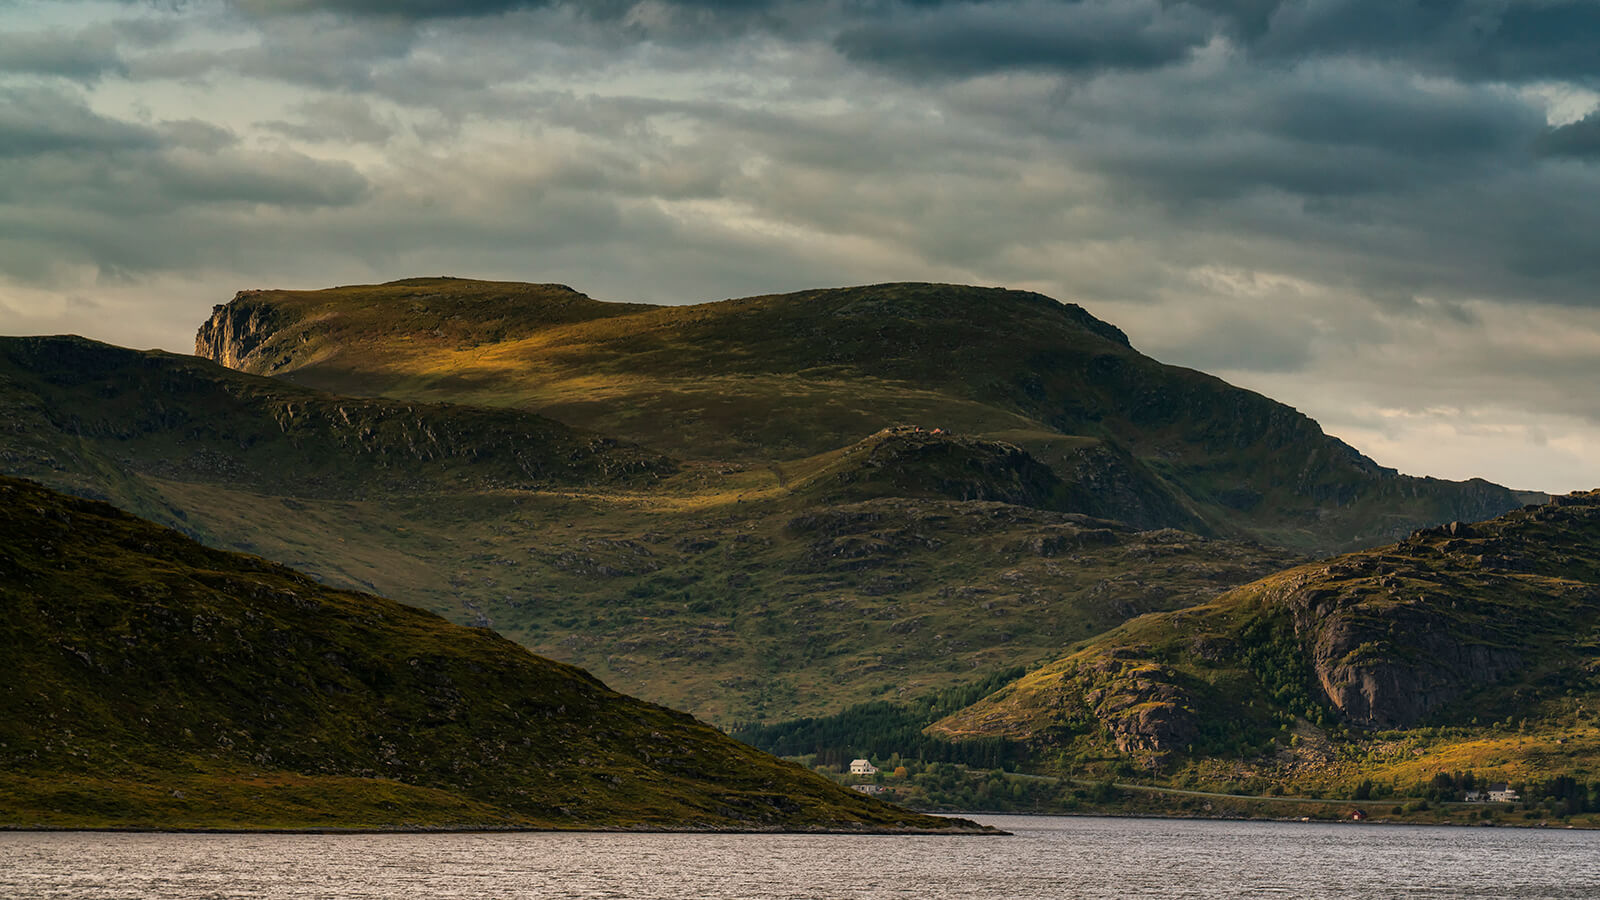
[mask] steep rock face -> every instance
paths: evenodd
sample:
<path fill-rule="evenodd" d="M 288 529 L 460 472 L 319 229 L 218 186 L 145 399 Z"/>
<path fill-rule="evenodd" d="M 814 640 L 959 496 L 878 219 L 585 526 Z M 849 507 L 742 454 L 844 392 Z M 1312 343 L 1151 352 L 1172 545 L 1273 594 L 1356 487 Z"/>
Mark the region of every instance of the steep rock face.
<path fill-rule="evenodd" d="M 1328 701 L 1350 722 L 1373 727 L 1410 727 L 1458 700 L 1539 663 L 1537 646 L 1600 614 L 1600 587 L 1592 563 L 1600 547 L 1600 507 L 1595 494 L 1578 494 L 1475 525 L 1459 523 L 1420 531 L 1397 545 L 1297 570 L 1267 594 L 1271 602 L 1289 611 L 1317 681 Z"/>
<path fill-rule="evenodd" d="M 254 357 L 263 344 L 288 326 L 292 318 L 282 307 L 257 299 L 259 291 L 240 291 L 228 304 L 215 306 L 211 315 L 198 329 L 195 344 L 195 355 L 241 371 L 253 371 L 272 368 L 269 364 L 258 362 Z"/>
<path fill-rule="evenodd" d="M 1308 616 L 1293 596 L 1287 601 L 1296 611 L 1296 629 L 1310 649 L 1310 664 L 1326 700 L 1350 722 L 1367 727 L 1411 727 L 1423 721 L 1429 714 L 1468 693 L 1520 668 L 1525 660 L 1521 651 L 1488 643 L 1494 636 L 1476 630 L 1461 629 L 1456 621 L 1423 598 L 1395 604 L 1370 604 L 1358 597 L 1343 594 Z"/>

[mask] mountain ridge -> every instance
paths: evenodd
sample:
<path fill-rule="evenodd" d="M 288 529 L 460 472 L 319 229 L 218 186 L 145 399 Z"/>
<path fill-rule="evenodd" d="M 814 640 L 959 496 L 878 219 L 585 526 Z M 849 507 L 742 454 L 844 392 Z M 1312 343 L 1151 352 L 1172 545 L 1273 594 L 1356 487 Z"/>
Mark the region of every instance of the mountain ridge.
<path fill-rule="evenodd" d="M 583 316 L 545 316 L 537 285 L 521 301 L 502 283 L 412 281 L 314 292 L 261 291 L 219 309 L 201 330 L 202 337 L 227 332 L 226 322 L 267 309 L 300 317 L 244 356 L 207 338 L 196 351 L 259 372 L 345 393 L 514 406 L 654 447 L 682 459 L 736 460 L 755 463 L 800 459 L 840 448 L 893 423 L 908 423 L 1015 442 L 1054 467 L 1044 444 L 1063 436 L 1103 441 L 1183 513 L 1159 525 L 1205 529 L 1317 553 L 1372 545 L 1436 522 L 1482 518 L 1521 505 L 1514 492 L 1480 479 L 1461 483 L 1403 476 L 1370 460 L 1293 409 L 1196 371 L 1161 364 L 1134 351 L 1125 334 L 1080 308 L 1034 293 L 951 285 L 900 283 L 760 296 L 677 308 L 586 303 Z M 526 323 L 525 331 L 494 333 L 505 318 Z M 380 323 L 357 333 L 348 322 Z"/>

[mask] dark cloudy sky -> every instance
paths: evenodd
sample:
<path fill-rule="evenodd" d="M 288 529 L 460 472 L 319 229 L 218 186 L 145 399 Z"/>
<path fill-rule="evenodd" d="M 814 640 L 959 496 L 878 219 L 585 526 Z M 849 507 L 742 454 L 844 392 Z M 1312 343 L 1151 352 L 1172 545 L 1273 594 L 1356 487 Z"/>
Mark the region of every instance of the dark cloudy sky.
<path fill-rule="evenodd" d="M 157 3 L 0 0 L 0 334 L 75 332 L 121 344 L 189 351 L 197 322 L 240 287 L 315 287 L 437 273 L 567 283 L 600 298 L 673 303 L 895 279 L 1027 287 L 1083 304 L 1160 360 L 1199 367 L 1294 405 L 1381 462 L 1411 472 L 1563 492 L 1600 483 L 1600 0 L 838 0 L 811 4 L 746 0 L 392 0 L 167 0 Z"/>

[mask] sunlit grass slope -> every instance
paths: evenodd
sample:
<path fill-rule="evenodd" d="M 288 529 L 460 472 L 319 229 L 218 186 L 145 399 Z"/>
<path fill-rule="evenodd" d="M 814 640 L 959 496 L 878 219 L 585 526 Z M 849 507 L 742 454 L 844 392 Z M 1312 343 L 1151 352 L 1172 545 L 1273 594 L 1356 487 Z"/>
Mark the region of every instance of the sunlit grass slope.
<path fill-rule="evenodd" d="M 1437 774 L 1470 770 L 1502 780 L 1572 776 L 1584 781 L 1600 779 L 1600 492 L 1561 497 L 1547 505 L 1526 507 L 1487 522 L 1422 530 L 1396 544 L 1286 570 L 1189 609 L 1137 618 L 932 726 L 943 737 L 1007 737 L 1032 743 L 1039 756 L 1070 767 L 1113 768 L 1203 783 L 1298 789 L 1352 787 L 1361 779 L 1409 785 Z"/>
<path fill-rule="evenodd" d="M 382 597 L 334 590 L 262 559 L 216 551 L 97 502 L 66 497 L 25 481 L 0 477 L 0 650 L 8 675 L 0 683 L 0 825 L 35 827 L 280 828 L 519 827 L 702 829 L 948 829 L 956 826 L 877 803 L 741 744 L 681 713 L 615 693 L 583 671 L 536 656 L 488 630 L 465 628 Z"/>
<path fill-rule="evenodd" d="M 760 463 L 801 459 L 838 449 L 891 424 L 908 423 L 1009 440 L 1033 451 L 1065 480 L 1109 494 L 1130 483 L 1142 494 L 1160 492 L 1179 517 L 1150 524 L 1190 528 L 1197 518 L 1216 533 L 1252 536 L 1282 546 L 1318 551 L 1380 544 L 1421 525 L 1492 515 L 1518 505 L 1510 491 L 1481 481 L 1458 483 L 1406 477 L 1378 466 L 1288 407 L 1199 372 L 1161 364 L 1137 352 L 1118 329 L 1069 304 L 1028 292 L 951 285 L 893 284 L 738 299 L 676 308 L 600 303 L 561 287 L 414 278 L 389 284 L 307 292 L 249 291 L 217 310 L 198 335 L 197 352 L 237 368 L 347 393 L 519 407 L 654 447 L 682 458 Z M 1102 443 L 1118 458 L 1123 475 L 1109 484 L 1061 465 L 1047 446 L 1063 434 Z"/>
<path fill-rule="evenodd" d="M 340 397 L 274 380 L 245 375 L 184 355 L 129 350 L 74 337 L 0 338 L 0 408 L 8 425 L 0 439 L 0 459 L 7 474 L 46 478 L 157 518 L 174 515 L 134 480 L 139 475 L 215 483 L 286 496 L 357 498 L 385 493 L 575 486 L 624 488 L 650 484 L 676 470 L 664 456 L 517 410 Z"/>

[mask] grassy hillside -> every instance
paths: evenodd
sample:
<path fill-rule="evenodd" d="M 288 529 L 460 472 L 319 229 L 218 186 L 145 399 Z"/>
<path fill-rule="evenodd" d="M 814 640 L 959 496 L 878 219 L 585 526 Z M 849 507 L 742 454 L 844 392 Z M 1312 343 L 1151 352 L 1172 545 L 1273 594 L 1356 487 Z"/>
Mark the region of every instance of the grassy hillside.
<path fill-rule="evenodd" d="M 1484 481 L 1456 483 L 1406 477 L 1376 465 L 1292 409 L 1199 372 L 1163 365 L 1135 351 L 1121 332 L 1077 307 L 1032 293 L 950 285 L 894 284 L 739 299 L 676 308 L 599 303 L 561 288 L 441 279 L 417 280 L 310 292 L 252 291 L 217 309 L 197 338 L 197 352 L 235 367 L 345 393 L 529 408 L 567 423 L 634 440 L 685 459 L 763 463 L 798 460 L 839 449 L 890 424 L 910 423 L 1018 444 L 1087 493 L 1123 491 L 1131 484 L 1166 517 L 1150 524 L 1243 535 L 1310 552 L 1366 546 L 1401 536 L 1418 526 L 1494 515 L 1519 504 L 1513 493 Z M 1108 446 L 1123 475 L 1109 483 L 1073 477 L 1071 462 L 1083 443 L 1057 457 L 1063 435 Z"/>
<path fill-rule="evenodd" d="M 1138 528 L 1180 527 L 1196 534 L 1210 533 L 1208 525 L 1188 510 L 1138 464 L 1103 440 L 1062 437 L 1055 441 L 1040 441 L 1055 460 L 1053 468 L 1017 444 L 903 425 L 887 428 L 841 450 L 774 467 L 797 497 L 826 503 L 888 497 L 933 497 L 956 500 L 997 501 L 1036 508 L 1079 513 L 1117 521 Z"/>
<path fill-rule="evenodd" d="M 1052 658 L 1064 643 L 1117 624 L 1130 615 L 1189 604 L 1298 560 L 1290 554 L 1173 532 L 1138 533 L 1124 525 L 1064 512 L 1090 500 L 1014 444 L 901 429 L 883 432 L 842 450 L 774 466 L 670 460 L 514 410 L 342 398 L 168 354 L 142 353 L 67 338 L 0 340 L 0 398 L 16 427 L 0 434 L 4 470 L 132 509 L 222 548 L 263 555 L 338 586 L 398 596 L 465 624 L 490 626 L 545 655 L 584 666 L 615 686 L 727 724 L 832 712 L 856 702 L 962 684 L 1000 668 Z M 1094 470 L 1089 446 L 1080 471 L 1107 480 L 1120 476 L 1115 458 Z M 1130 490 L 1130 511 L 1160 498 Z"/>
<path fill-rule="evenodd" d="M 948 739 L 1005 737 L 1032 745 L 1036 758 L 1054 760 L 1069 770 L 1146 774 L 1178 784 L 1243 785 L 1254 789 L 1351 791 L 1362 781 L 1399 786 L 1423 784 L 1436 775 L 1477 771 L 1480 780 L 1532 781 L 1561 777 L 1600 781 L 1600 492 L 1566 496 L 1482 523 L 1425 529 L 1394 545 L 1289 569 L 1195 607 L 1137 618 L 934 725 L 931 732 Z"/>
<path fill-rule="evenodd" d="M 579 669 L 538 657 L 487 630 L 464 628 L 381 597 L 334 590 L 264 560 L 216 551 L 95 502 L 69 498 L 23 481 L 0 477 L 0 646 L 9 674 L 0 684 L 0 826 L 292 828 L 499 827 L 720 829 L 953 829 L 959 824 L 910 814 L 835 786 L 793 765 L 765 756 L 682 714 L 615 693 Z"/>

